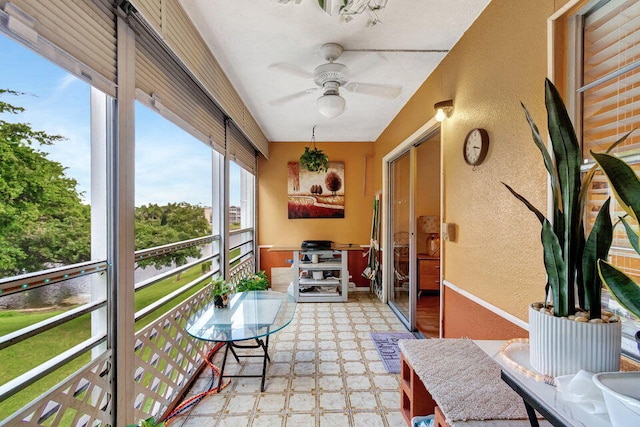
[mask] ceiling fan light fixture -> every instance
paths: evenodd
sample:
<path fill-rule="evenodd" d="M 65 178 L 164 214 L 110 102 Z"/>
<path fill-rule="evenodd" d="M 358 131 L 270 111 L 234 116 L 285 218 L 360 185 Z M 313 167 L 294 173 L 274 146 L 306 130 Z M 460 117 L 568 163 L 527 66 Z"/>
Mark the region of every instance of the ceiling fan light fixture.
<path fill-rule="evenodd" d="M 437 110 L 435 117 L 438 122 L 442 122 L 443 121 L 450 116 L 453 110 L 453 100 L 450 99 L 436 103 L 433 108 Z"/>
<path fill-rule="evenodd" d="M 345 106 L 345 99 L 337 94 L 325 94 L 317 99 L 317 104 L 319 112 L 324 116 L 330 119 L 334 118 L 340 115 L 344 112 Z"/>

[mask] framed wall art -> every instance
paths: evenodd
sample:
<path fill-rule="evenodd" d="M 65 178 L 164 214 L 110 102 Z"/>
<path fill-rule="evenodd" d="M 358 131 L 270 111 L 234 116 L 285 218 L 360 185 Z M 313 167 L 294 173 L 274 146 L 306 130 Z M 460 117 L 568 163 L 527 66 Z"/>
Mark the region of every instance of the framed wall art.
<path fill-rule="evenodd" d="M 329 168 L 325 171 L 312 172 L 300 167 L 299 162 L 288 162 L 288 219 L 313 218 L 344 218 L 345 194 L 344 162 L 329 162 Z"/>

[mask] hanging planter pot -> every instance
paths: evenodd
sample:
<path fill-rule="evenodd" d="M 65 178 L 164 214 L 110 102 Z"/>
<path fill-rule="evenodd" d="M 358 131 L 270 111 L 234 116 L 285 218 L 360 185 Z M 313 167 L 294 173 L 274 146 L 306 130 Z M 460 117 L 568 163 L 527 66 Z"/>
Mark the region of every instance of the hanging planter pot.
<path fill-rule="evenodd" d="M 328 157 L 323 151 L 316 148 L 315 143 L 315 125 L 312 130 L 312 141 L 313 148 L 305 147 L 305 152 L 301 155 L 300 160 L 300 166 L 312 172 L 325 171 L 329 168 L 329 162 Z"/>
<path fill-rule="evenodd" d="M 301 155 L 300 159 L 300 163 L 301 167 L 306 169 L 312 172 L 321 171 L 326 171 L 329 165 L 328 156 L 322 152 L 324 151 L 314 148 L 310 149 L 309 147 L 305 147 L 305 152 Z"/>

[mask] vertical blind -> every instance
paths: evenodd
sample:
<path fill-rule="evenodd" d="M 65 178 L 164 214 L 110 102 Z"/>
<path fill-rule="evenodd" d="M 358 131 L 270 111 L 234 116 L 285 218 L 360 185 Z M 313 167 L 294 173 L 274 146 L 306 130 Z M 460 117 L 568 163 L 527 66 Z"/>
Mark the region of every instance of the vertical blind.
<path fill-rule="evenodd" d="M 583 158 L 589 163 L 594 162 L 589 151 L 600 152 L 606 150 L 610 145 L 635 128 L 640 127 L 640 3 L 636 0 L 611 0 L 585 16 L 583 23 L 583 63 L 582 86 L 579 90 L 582 94 L 582 128 Z M 624 215 L 623 209 L 617 204 L 605 176 L 600 172 L 595 176 L 589 189 L 585 225 L 587 229 L 591 229 L 600 208 L 609 196 L 612 200 L 611 206 L 613 219 Z M 614 239 L 610 256 L 610 261 L 631 275 L 640 278 L 640 260 L 630 246 L 623 227 L 619 226 L 614 229 Z M 622 157 L 626 157 L 640 153 L 640 135 L 637 131 L 613 152 Z M 640 163 L 636 163 L 631 166 L 639 173 Z"/>

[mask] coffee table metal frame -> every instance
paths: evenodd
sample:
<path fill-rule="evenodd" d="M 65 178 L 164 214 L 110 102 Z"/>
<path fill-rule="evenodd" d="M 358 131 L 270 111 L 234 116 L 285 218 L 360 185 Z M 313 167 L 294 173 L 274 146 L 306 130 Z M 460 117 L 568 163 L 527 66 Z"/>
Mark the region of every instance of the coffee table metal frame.
<path fill-rule="evenodd" d="M 206 305 L 189 319 L 186 326 L 186 331 L 195 338 L 217 343 L 221 342 L 225 344 L 225 348 L 217 389 L 221 390 L 223 378 L 261 378 L 261 391 L 264 391 L 266 376 L 267 362 L 271 361 L 268 352 L 270 335 L 282 329 L 290 323 L 295 312 L 295 300 L 291 295 L 272 291 L 248 291 L 234 294 L 226 308 L 215 308 L 213 302 Z M 239 364 L 241 357 L 253 357 L 262 358 L 262 373 L 258 375 L 224 375 L 229 351 Z M 261 354 L 238 354 L 235 349 L 262 349 Z M 243 341 L 255 341 L 255 344 L 237 344 Z"/>

